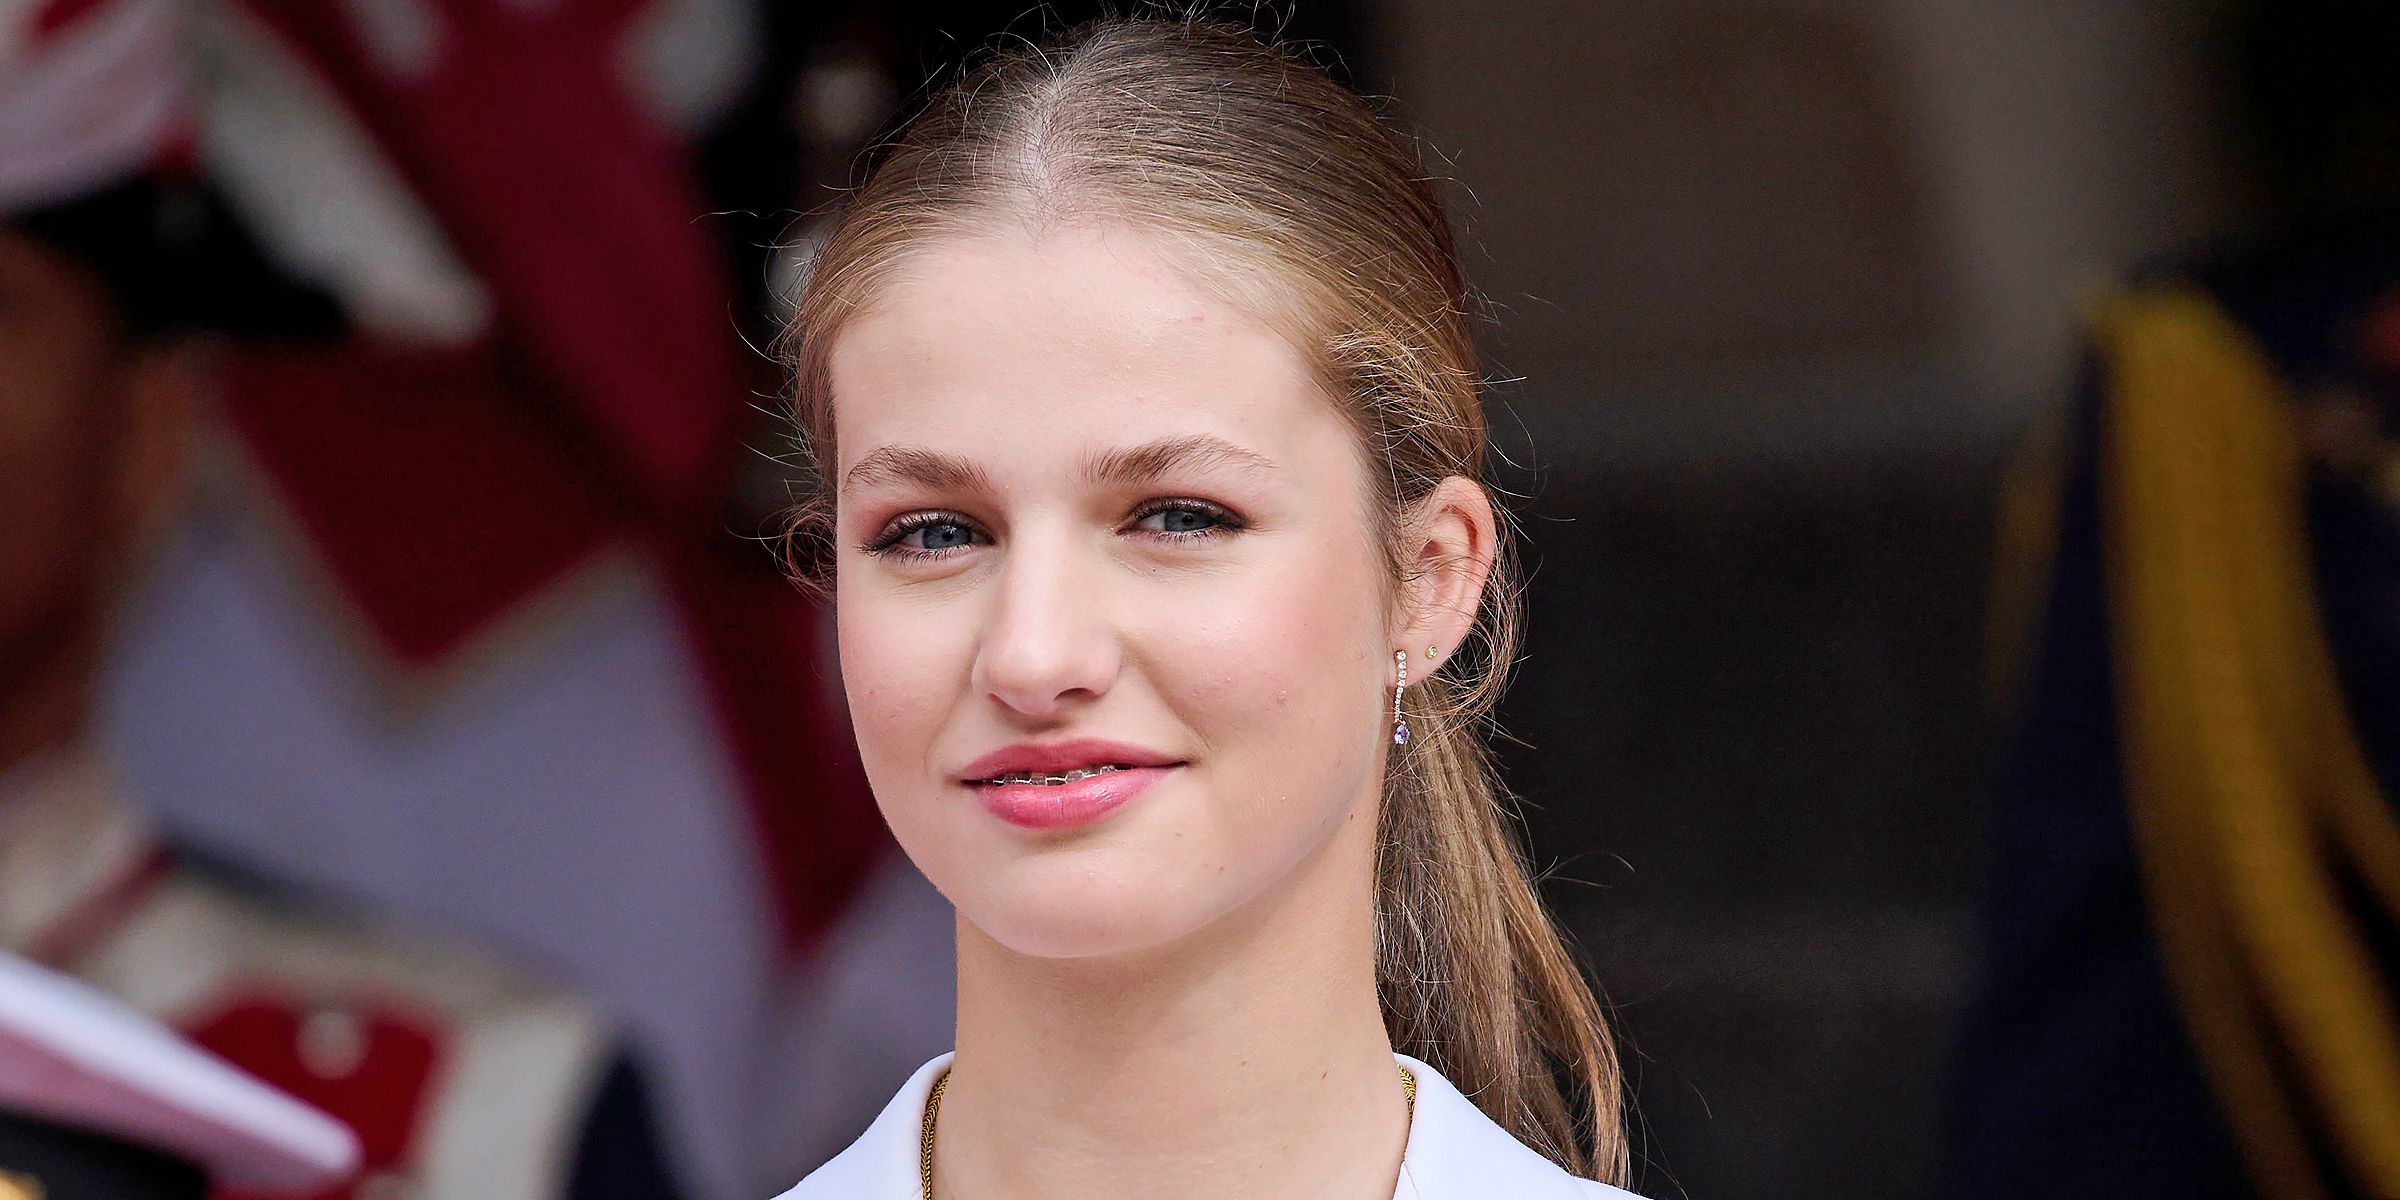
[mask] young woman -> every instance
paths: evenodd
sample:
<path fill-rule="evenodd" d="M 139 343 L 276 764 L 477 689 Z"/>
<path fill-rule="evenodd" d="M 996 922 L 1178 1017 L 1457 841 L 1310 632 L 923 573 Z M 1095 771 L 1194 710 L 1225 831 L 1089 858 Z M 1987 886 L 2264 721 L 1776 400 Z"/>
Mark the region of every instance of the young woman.
<path fill-rule="evenodd" d="M 1617 1068 L 1598 1007 L 1539 905 L 1505 827 L 1480 728 L 1511 657 L 1517 605 L 1506 539 L 1480 475 L 1487 447 L 1463 285 L 1445 216 L 1413 153 L 1353 95 L 1291 54 L 1205 23 L 1114 20 L 995 57 L 934 100 L 888 150 L 818 255 L 787 343 L 821 491 L 800 522 L 832 574 L 845 684 L 867 772 L 898 842 L 957 908 L 958 1049 L 921 1069 L 858 1143 L 789 1192 L 787 1200 L 1060 1200 L 1085 1197 L 1354 1200 L 1612 1196 L 1626 1169 Z"/>

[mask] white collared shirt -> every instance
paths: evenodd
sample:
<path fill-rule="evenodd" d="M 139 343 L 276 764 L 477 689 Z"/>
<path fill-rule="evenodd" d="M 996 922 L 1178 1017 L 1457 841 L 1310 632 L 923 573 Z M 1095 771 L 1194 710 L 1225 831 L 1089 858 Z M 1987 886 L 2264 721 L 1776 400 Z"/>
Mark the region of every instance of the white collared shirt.
<path fill-rule="evenodd" d="M 1416 1076 L 1418 1092 L 1394 1200 L 1637 1200 L 1628 1192 L 1573 1176 L 1504 1131 L 1430 1066 L 1407 1056 L 1395 1057 Z M 920 1143 L 924 1105 L 935 1080 L 949 1067 L 952 1056 L 946 1054 L 920 1067 L 857 1142 L 783 1195 L 779 1200 L 921 1200 Z"/>

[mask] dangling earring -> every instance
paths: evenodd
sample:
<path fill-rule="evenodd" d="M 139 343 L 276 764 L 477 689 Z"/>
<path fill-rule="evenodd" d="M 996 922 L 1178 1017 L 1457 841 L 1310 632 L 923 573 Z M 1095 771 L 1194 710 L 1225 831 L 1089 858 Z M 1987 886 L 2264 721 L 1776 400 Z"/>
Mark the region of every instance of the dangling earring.
<path fill-rule="evenodd" d="M 1404 649 L 1395 652 L 1397 671 L 1393 704 L 1393 728 L 1392 739 L 1394 745 L 1407 745 L 1410 740 L 1410 731 L 1401 715 L 1401 700 L 1408 676 L 1407 655 Z"/>

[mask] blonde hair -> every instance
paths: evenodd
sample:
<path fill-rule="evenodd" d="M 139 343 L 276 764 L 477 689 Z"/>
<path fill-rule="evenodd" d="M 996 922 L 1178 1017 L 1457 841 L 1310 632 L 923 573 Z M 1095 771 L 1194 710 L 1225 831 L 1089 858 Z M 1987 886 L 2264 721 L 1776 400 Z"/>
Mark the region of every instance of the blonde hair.
<path fill-rule="evenodd" d="M 794 375 L 803 446 L 820 464 L 833 460 L 828 360 L 836 337 L 917 247 L 1004 221 L 1117 220 L 1178 242 L 1279 319 L 1362 437 L 1395 582 L 1405 516 L 1447 477 L 1485 479 L 1486 427 L 1464 282 L 1441 201 L 1413 151 L 1353 93 L 1294 52 L 1209 21 L 1105 18 L 1050 43 L 1000 50 L 939 92 L 888 146 L 820 248 L 781 346 Z M 1507 821 L 1483 730 L 1515 654 L 1522 607 L 1506 538 L 1468 643 L 1411 693 L 1406 719 L 1415 737 L 1392 752 L 1382 799 L 1377 873 L 1378 981 L 1385 1021 L 1394 1047 L 1433 1065 L 1514 1136 L 1577 1174 L 1620 1183 L 1628 1171 L 1618 1063 L 1600 1006 L 1538 898 Z M 825 547 L 832 508 L 822 474 L 794 524 L 799 543 Z"/>

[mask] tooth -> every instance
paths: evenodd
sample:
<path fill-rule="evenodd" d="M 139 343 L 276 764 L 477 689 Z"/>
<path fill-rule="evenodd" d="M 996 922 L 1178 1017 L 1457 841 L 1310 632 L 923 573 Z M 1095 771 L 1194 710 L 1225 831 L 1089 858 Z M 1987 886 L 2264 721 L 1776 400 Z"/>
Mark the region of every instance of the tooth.
<path fill-rule="evenodd" d="M 1019 771 L 1007 772 L 983 781 L 992 785 L 1018 785 L 1033 784 L 1047 786 L 1058 786 L 1130 768 L 1122 764 L 1111 763 L 1074 768 L 1061 772 Z"/>

